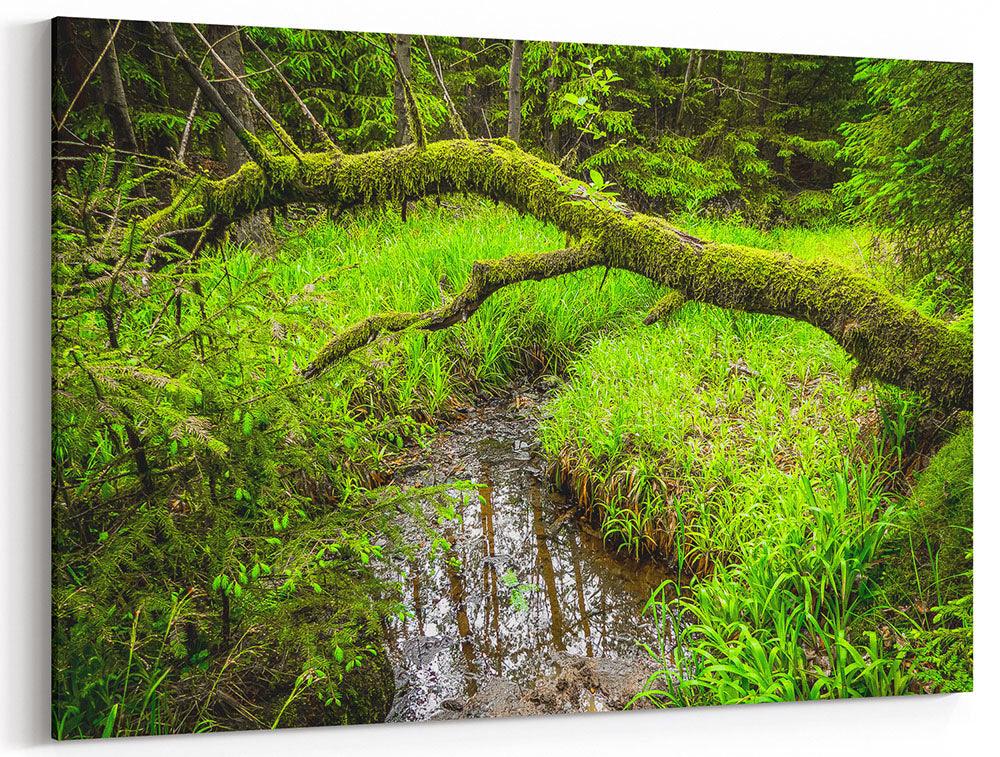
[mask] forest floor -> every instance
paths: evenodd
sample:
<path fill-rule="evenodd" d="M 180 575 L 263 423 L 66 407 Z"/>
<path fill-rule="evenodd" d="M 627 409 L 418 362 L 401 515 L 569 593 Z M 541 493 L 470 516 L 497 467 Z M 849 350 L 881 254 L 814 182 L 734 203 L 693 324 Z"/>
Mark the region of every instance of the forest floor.
<path fill-rule="evenodd" d="M 665 323 L 646 328 L 640 321 L 660 294 L 654 284 L 630 274 L 597 270 L 514 288 L 494 296 L 462 327 L 378 342 L 363 360 L 373 417 L 412 417 L 419 426 L 410 439 L 428 439 L 434 427 L 479 398 L 503 394 L 526 376 L 544 379 L 552 390 L 540 410 L 540 448 L 559 483 L 598 530 L 607 548 L 643 560 L 653 555 L 670 563 L 646 611 L 665 629 L 667 616 L 682 612 L 692 621 L 694 646 L 679 657 L 673 632 L 648 648 L 659 669 L 646 683 L 646 696 L 657 704 L 687 704 L 900 693 L 920 687 L 905 658 L 907 632 L 930 625 L 909 609 L 942 605 L 940 581 L 920 581 L 919 569 L 910 570 L 909 583 L 918 587 L 903 601 L 874 579 L 890 542 L 899 554 L 907 492 L 933 445 L 910 442 L 921 409 L 916 398 L 892 388 L 852 383 L 850 359 L 831 339 L 806 323 L 689 303 Z M 321 319 L 337 328 L 383 310 L 421 310 L 438 304 L 464 281 L 474 259 L 563 246 L 555 229 L 491 204 L 451 200 L 412 208 L 405 226 L 395 212 L 372 213 L 343 225 L 316 223 L 283 242 L 286 282 L 329 306 Z M 864 254 L 869 239 L 864 229 L 782 229 L 766 232 L 734 225 L 681 219 L 681 226 L 701 237 L 835 260 L 879 277 Z M 404 433 L 393 447 L 364 443 L 369 417 L 354 449 L 360 465 L 378 471 L 406 445 Z M 671 581 L 685 582 L 698 577 L 679 605 Z M 354 366 L 341 372 L 340 381 L 358 374 Z"/>
<path fill-rule="evenodd" d="M 130 523 L 67 529 L 53 600 L 59 631 L 54 732 L 63 737 L 535 713 L 967 690 L 971 685 L 971 427 L 953 435 L 965 414 L 942 419 L 909 393 L 854 378 L 850 359 L 832 339 L 806 323 L 689 303 L 651 327 L 642 321 L 665 292 L 644 277 L 599 269 L 503 288 L 464 322 L 444 330 L 383 335 L 311 380 L 300 374 L 332 336 L 372 314 L 437 308 L 464 285 L 475 260 L 565 247 L 558 229 L 491 202 L 448 196 L 410 204 L 405 222 L 396 207 L 337 218 L 298 207 L 276 217 L 271 243 L 224 242 L 189 275 L 192 295 L 179 295 L 174 271 L 161 274 L 121 321 L 122 353 L 146 368 L 108 363 L 104 322 L 93 308 L 71 323 L 107 383 L 146 415 L 150 451 L 175 470 L 200 462 Z M 869 234 L 860 228 L 760 229 L 680 217 L 673 222 L 702 238 L 837 260 L 902 292 L 868 257 Z M 98 414 L 62 429 L 56 453 L 87 460 L 73 496 L 117 496 L 103 471 L 119 462 Z M 66 365 L 67 392 L 88 392 L 95 374 Z M 118 638 L 119 658 L 94 655 L 93 638 Z"/>

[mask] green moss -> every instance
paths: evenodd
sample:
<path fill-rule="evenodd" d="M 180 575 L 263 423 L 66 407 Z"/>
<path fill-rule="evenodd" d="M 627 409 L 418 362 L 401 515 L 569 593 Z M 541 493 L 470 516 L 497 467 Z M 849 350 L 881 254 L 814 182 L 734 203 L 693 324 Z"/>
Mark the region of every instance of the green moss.
<path fill-rule="evenodd" d="M 485 260 L 475 262 L 465 287 L 448 303 L 437 309 L 412 313 L 390 312 L 368 317 L 331 338 L 316 357 L 302 373 L 308 379 L 320 374 L 341 358 L 371 343 L 384 333 L 396 333 L 413 326 L 430 330 L 445 328 L 468 319 L 488 297 L 504 287 L 527 281 L 538 281 L 591 267 L 599 261 L 591 249 L 568 249 L 551 252 L 509 256 L 498 260 Z"/>
<path fill-rule="evenodd" d="M 831 335 L 864 367 L 861 373 L 926 395 L 943 406 L 972 409 L 972 337 L 951 330 L 941 321 L 921 315 L 860 274 L 822 260 L 807 262 L 788 254 L 732 245 L 706 244 L 652 216 L 625 213 L 560 191 L 563 186 L 579 184 L 553 166 L 525 152 L 509 139 L 442 141 L 355 155 L 332 152 L 303 154 L 301 160 L 288 156 L 269 156 L 264 165 L 248 164 L 231 177 L 218 182 L 205 182 L 194 195 L 193 202 L 225 225 L 260 209 L 293 202 L 315 202 L 343 208 L 384 204 L 448 192 L 467 192 L 489 197 L 550 223 L 587 244 L 597 264 L 633 271 L 679 291 L 684 297 L 735 309 L 781 315 L 807 321 Z"/>
<path fill-rule="evenodd" d="M 925 470 L 919 474 L 911 499 L 911 519 L 917 533 L 924 535 L 927 547 L 937 564 L 936 573 L 940 576 L 943 600 L 956 599 L 971 591 L 971 563 L 973 512 L 973 430 L 971 426 L 957 433 L 935 456 Z"/>
<path fill-rule="evenodd" d="M 674 289 L 670 289 L 651 309 L 643 321 L 645 325 L 651 325 L 655 323 L 665 321 L 684 305 L 687 300 L 684 295 Z"/>
<path fill-rule="evenodd" d="M 423 314 L 415 313 L 407 313 L 390 312 L 369 317 L 353 325 L 331 338 L 317 356 L 303 372 L 303 376 L 308 379 L 317 376 L 341 358 L 371 343 L 382 333 L 400 331 L 421 320 Z"/>

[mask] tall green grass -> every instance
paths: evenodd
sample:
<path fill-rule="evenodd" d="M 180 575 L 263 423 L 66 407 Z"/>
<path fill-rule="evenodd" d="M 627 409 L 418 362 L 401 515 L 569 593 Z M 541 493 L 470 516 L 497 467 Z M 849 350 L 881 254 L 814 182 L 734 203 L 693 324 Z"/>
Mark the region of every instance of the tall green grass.
<path fill-rule="evenodd" d="M 677 646 L 649 650 L 661 665 L 640 696 L 661 705 L 725 704 L 904 694 L 915 680 L 907 664 L 905 649 L 888 644 L 881 625 L 885 606 L 880 588 L 871 580 L 871 569 L 895 520 L 894 508 L 878 488 L 877 477 L 866 466 L 854 465 L 815 484 L 801 477 L 765 526 L 765 532 L 738 561 L 721 565 L 674 601 L 661 594 L 652 596 L 649 606 L 659 615 L 672 614 Z"/>
<path fill-rule="evenodd" d="M 876 443 L 876 396 L 870 388 L 851 386 L 851 360 L 833 340 L 812 326 L 787 319 L 731 311 L 689 302 L 665 324 L 598 340 L 584 356 L 570 365 L 568 386 L 548 406 L 551 415 L 540 430 L 544 448 L 557 462 L 557 470 L 589 509 L 596 512 L 606 535 L 635 554 L 653 550 L 668 554 L 682 567 L 705 567 L 711 562 L 739 556 L 744 545 L 755 542 L 800 476 L 812 477 L 842 469 L 845 460 L 870 456 Z M 798 232 L 803 241 L 811 235 L 817 249 L 843 250 L 848 238 L 842 230 Z M 741 242 L 781 244 L 787 234 L 766 238 L 755 230 L 713 228 L 718 236 Z"/>
<path fill-rule="evenodd" d="M 664 324 L 601 337 L 569 367 L 567 382 L 549 403 L 540 436 L 560 481 L 572 490 L 585 511 L 596 518 L 608 543 L 638 556 L 651 552 L 667 556 L 675 566 L 677 577 L 665 582 L 646 606 L 661 627 L 660 647 L 648 649 L 659 665 L 640 697 L 661 705 L 716 704 L 898 694 L 969 685 L 971 619 L 963 597 L 936 609 L 935 621 L 906 609 L 917 599 L 911 590 L 886 592 L 886 564 L 908 564 L 898 545 L 913 522 L 907 495 L 923 403 L 893 387 L 854 385 L 851 358 L 826 334 L 802 322 L 688 303 Z M 716 241 L 785 250 L 805 258 L 825 257 L 880 278 L 880 268 L 869 258 L 865 231 L 840 228 L 759 230 L 716 222 L 686 223 L 692 233 Z M 927 534 L 921 559 L 933 567 L 943 547 Z"/>
<path fill-rule="evenodd" d="M 423 204 L 403 222 L 393 210 L 368 212 L 344 225 L 315 224 L 300 234 L 291 234 L 280 248 L 281 273 L 277 281 L 286 297 L 301 297 L 307 288 L 312 323 L 323 323 L 303 340 L 313 352 L 302 352 L 303 360 L 319 349 L 327 335 L 368 315 L 388 310 L 415 311 L 435 307 L 465 283 L 474 261 L 512 254 L 555 249 L 564 245 L 564 237 L 555 228 L 502 207 L 478 201 L 463 201 L 459 206 Z M 601 287 L 602 271 L 586 271 L 557 279 L 511 287 L 490 298 L 463 326 L 438 334 L 413 334 L 380 343 L 367 354 L 375 359 L 375 376 L 387 387 L 386 371 L 404 371 L 402 395 L 392 398 L 402 408 L 432 392 L 439 406 L 444 393 L 440 382 L 452 379 L 456 390 L 497 391 L 518 371 L 559 372 L 596 335 L 634 325 L 656 297 L 656 287 L 637 275 L 613 272 Z M 382 366 L 379 361 L 401 352 L 406 358 L 401 365 Z"/>
<path fill-rule="evenodd" d="M 371 629 L 396 605 L 368 565 L 392 539 L 389 515 L 365 500 L 364 491 L 384 485 L 388 458 L 427 434 L 457 406 L 539 373 L 566 378 L 549 405 L 541 435 L 546 449 L 585 507 L 600 516 L 609 543 L 672 554 L 681 573 L 693 568 L 703 576 L 679 606 L 658 595 L 650 607 L 663 617 L 678 612 L 691 631 L 675 660 L 663 648 L 660 704 L 800 696 L 820 682 L 791 646 L 808 631 L 812 658 L 843 659 L 824 672 L 817 694 L 887 691 L 903 684 L 891 656 L 877 663 L 867 636 L 880 602 L 865 576 L 883 536 L 873 514 L 888 512 L 885 460 L 899 460 L 911 424 L 904 403 L 879 404 L 869 388 L 851 386 L 849 360 L 830 339 L 801 323 L 689 304 L 665 324 L 644 328 L 640 319 L 663 292 L 640 276 L 598 270 L 510 287 L 490 298 L 469 321 L 444 331 L 384 336 L 309 382 L 298 374 L 333 334 L 375 312 L 434 308 L 464 284 L 474 260 L 562 247 L 563 235 L 551 227 L 489 203 L 451 198 L 445 204 L 419 202 L 404 224 L 395 210 L 369 211 L 328 223 L 323 217 L 279 221 L 272 249 L 228 244 L 205 251 L 195 269 L 169 267 L 152 276 L 148 295 L 120 298 L 117 326 L 123 349 L 109 352 L 104 318 L 88 301 L 61 322 L 54 369 L 60 380 L 52 454 L 67 485 L 56 504 L 54 730 L 59 737 L 121 735 L 366 718 L 376 710 L 349 676 L 378 676 Z M 94 393 L 98 383 L 130 408 L 156 472 L 177 472 L 177 480 L 123 521 L 118 500 L 133 496 L 137 480 L 119 427 L 109 427 Z M 705 237 L 851 258 L 855 247 L 851 231 L 757 232 L 717 224 L 693 230 Z M 947 644 L 962 665 L 966 647 L 937 635 L 924 645 Z M 819 485 L 812 500 L 806 482 L 838 481 L 848 488 Z M 316 545 L 337 541 L 336 559 Z M 321 711 L 306 707 L 323 694 Z"/>

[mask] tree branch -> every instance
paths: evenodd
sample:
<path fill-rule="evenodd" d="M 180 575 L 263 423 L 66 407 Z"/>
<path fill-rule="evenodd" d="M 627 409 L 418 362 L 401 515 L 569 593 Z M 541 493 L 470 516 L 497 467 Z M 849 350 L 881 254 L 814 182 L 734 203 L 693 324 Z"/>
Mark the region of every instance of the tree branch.
<path fill-rule="evenodd" d="M 449 115 L 450 124 L 457 138 L 469 139 L 470 136 L 452 99 L 446 85 L 441 67 L 435 60 L 432 53 L 426 36 L 422 35 L 421 38 L 428 56 L 430 67 L 441 89 L 443 98 Z"/>
<path fill-rule="evenodd" d="M 215 49 L 214 45 L 208 41 L 193 22 L 190 26 L 199 39 L 206 47 L 213 58 L 243 92 L 258 111 L 278 139 L 292 155 L 301 160 L 302 152 L 285 130 L 270 114 L 243 79 L 232 68 Z"/>
<path fill-rule="evenodd" d="M 492 294 L 505 287 L 527 281 L 539 281 L 592 267 L 604 262 L 598 252 L 587 248 L 578 248 L 531 254 L 512 255 L 501 259 L 478 261 L 474 263 L 465 287 L 455 297 L 438 308 L 421 312 L 391 312 L 370 316 L 334 336 L 324 347 L 313 362 L 301 372 L 306 379 L 316 377 L 347 355 L 373 342 L 383 333 L 397 333 L 412 327 L 424 330 L 440 330 L 467 320 Z"/>
<path fill-rule="evenodd" d="M 105 57 L 111 49 L 122 22 L 123 21 L 119 20 L 109 35 L 102 50 L 72 99 L 62 117 L 55 123 L 55 134 L 58 136 L 72 112 L 77 101 Z M 55 120 L 55 115 L 53 112 L 53 120 Z"/>
<path fill-rule="evenodd" d="M 420 115 L 419 110 L 409 77 L 405 73 L 403 65 L 394 42 L 394 37 L 390 45 L 391 56 L 403 93 L 407 118 L 415 143 L 422 149 L 426 147 L 427 143 L 426 131 Z"/>
<path fill-rule="evenodd" d="M 196 85 L 203 93 L 246 149 L 251 158 L 260 166 L 270 168 L 273 156 L 271 156 L 227 104 L 213 84 L 209 81 L 193 61 L 180 43 L 169 22 L 150 22 L 151 26 L 159 33 L 171 51 Z"/>
<path fill-rule="evenodd" d="M 289 92 L 312 127 L 324 148 L 333 151 L 340 150 L 281 71 L 254 39 L 250 34 L 244 34 L 246 38 L 256 51 L 260 54 Z"/>
<path fill-rule="evenodd" d="M 658 300 L 650 310 L 644 319 L 643 324 L 648 326 L 666 320 L 684 305 L 687 301 L 683 294 L 674 289 L 670 289 Z"/>

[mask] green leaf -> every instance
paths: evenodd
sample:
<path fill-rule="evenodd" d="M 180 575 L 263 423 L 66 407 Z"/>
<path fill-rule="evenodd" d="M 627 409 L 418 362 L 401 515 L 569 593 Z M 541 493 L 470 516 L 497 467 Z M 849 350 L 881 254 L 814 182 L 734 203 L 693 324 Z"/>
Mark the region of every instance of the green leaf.
<path fill-rule="evenodd" d="M 119 707 L 119 703 L 114 703 L 106 718 L 102 734 L 102 738 L 109 738 L 113 734 Z"/>

